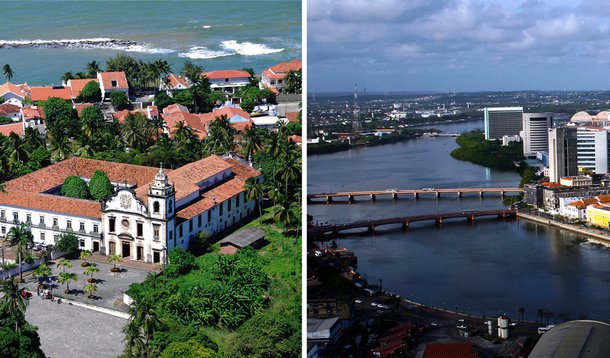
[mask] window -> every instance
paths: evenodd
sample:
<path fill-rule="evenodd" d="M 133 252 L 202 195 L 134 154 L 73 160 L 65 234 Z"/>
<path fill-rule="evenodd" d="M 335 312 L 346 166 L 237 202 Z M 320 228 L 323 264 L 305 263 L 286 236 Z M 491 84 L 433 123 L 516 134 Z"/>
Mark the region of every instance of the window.
<path fill-rule="evenodd" d="M 42 232 L 40 234 L 40 240 L 44 242 L 45 240 L 45 234 L 46 233 Z"/>
<path fill-rule="evenodd" d="M 79 241 L 79 245 L 81 248 L 85 247 L 85 241 L 84 239 L 80 239 Z"/>
<path fill-rule="evenodd" d="M 227 211 L 230 211 L 231 209 L 231 203 L 232 199 L 230 198 L 227 203 L 228 209 L 227 207 Z"/>
<path fill-rule="evenodd" d="M 173 240 L 173 231 L 170 231 L 169 234 L 169 239 L 170 241 Z"/>
<path fill-rule="evenodd" d="M 55 234 L 54 237 L 54 243 L 58 243 L 57 242 L 59 239 L 59 235 Z"/>
<path fill-rule="evenodd" d="M 58 226 L 58 218 L 54 217 L 53 220 L 53 226 L 56 227 Z"/>
<path fill-rule="evenodd" d="M 93 228 L 93 232 L 96 233 L 100 232 L 99 231 L 99 226 L 96 224 L 94 224 Z"/>
<path fill-rule="evenodd" d="M 109 220 L 109 232 L 115 232 L 116 217 L 110 217 Z"/>
<path fill-rule="evenodd" d="M 0 210 L 0 217 L 3 218 L 5 217 L 5 210 Z"/>
<path fill-rule="evenodd" d="M 42 226 L 46 225 L 45 224 L 45 220 L 44 216 L 41 215 L 39 218 L 39 224 Z"/>
<path fill-rule="evenodd" d="M 115 80 L 111 80 L 111 87 L 118 87 L 118 81 Z"/>
<path fill-rule="evenodd" d="M 198 217 L 198 227 L 201 227 L 202 223 L 202 214 L 199 214 Z"/>
<path fill-rule="evenodd" d="M 239 207 L 240 203 L 240 198 L 242 194 L 241 192 L 236 198 L 236 207 Z"/>
<path fill-rule="evenodd" d="M 182 237 L 183 234 L 182 225 L 179 225 L 178 228 L 178 236 L 181 237 Z"/>
<path fill-rule="evenodd" d="M 207 219 L 208 223 L 211 222 L 211 210 L 208 210 L 207 215 Z"/>
<path fill-rule="evenodd" d="M 138 237 L 142 237 L 143 235 L 143 223 L 139 222 L 137 222 L 137 235 Z"/>
<path fill-rule="evenodd" d="M 153 233 L 154 239 L 159 239 L 160 229 L 160 225 L 156 224 L 153 224 Z"/>
<path fill-rule="evenodd" d="M 189 232 L 192 232 L 193 230 L 193 220 L 189 220 Z"/>
<path fill-rule="evenodd" d="M 2 234 L 6 234 L 6 227 L 4 226 L 1 227 L 1 232 Z"/>
<path fill-rule="evenodd" d="M 72 229 L 72 224 L 71 220 L 67 220 L 66 228 L 70 230 Z"/>
<path fill-rule="evenodd" d="M 18 212 L 13 212 L 13 220 L 14 222 L 18 222 Z"/>
<path fill-rule="evenodd" d="M 155 201 L 153 204 L 153 213 L 158 214 L 160 210 L 160 205 L 158 201 Z"/>
<path fill-rule="evenodd" d="M 31 223 L 31 213 L 27 213 L 26 216 L 26 221 L 27 223 Z"/>
<path fill-rule="evenodd" d="M 85 231 L 85 224 L 84 222 L 80 222 L 79 226 L 79 230 L 83 232 Z"/>
<path fill-rule="evenodd" d="M 226 77 L 224 81 L 226 82 L 224 83 L 226 83 L 230 82 L 229 81 L 228 77 L 227 79 Z"/>
<path fill-rule="evenodd" d="M 171 214 L 173 210 L 173 204 L 172 200 L 169 200 L 168 211 L 169 214 Z"/>
<path fill-rule="evenodd" d="M 219 215 L 222 216 L 223 214 L 223 204 L 222 202 L 219 206 Z"/>

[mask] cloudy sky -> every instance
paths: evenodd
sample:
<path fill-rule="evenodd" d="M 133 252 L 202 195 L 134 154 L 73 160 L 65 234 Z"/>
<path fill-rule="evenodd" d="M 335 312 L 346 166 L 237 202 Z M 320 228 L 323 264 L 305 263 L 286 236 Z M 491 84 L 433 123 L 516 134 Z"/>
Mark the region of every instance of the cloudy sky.
<path fill-rule="evenodd" d="M 308 0 L 308 92 L 352 91 L 355 83 L 368 91 L 464 91 L 533 89 L 538 90 L 556 89 L 563 90 L 610 89 L 610 1 L 596 0 L 488 0 Z"/>

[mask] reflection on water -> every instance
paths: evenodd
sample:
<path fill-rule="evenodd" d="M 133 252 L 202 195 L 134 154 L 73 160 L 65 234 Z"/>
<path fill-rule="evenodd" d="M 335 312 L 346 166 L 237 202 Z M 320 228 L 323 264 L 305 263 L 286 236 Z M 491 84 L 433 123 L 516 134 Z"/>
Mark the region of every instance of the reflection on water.
<path fill-rule="evenodd" d="M 461 311 L 475 315 L 505 313 L 517 318 L 519 307 L 525 307 L 525 317 L 535 321 L 539 307 L 554 313 L 553 322 L 586 317 L 610 322 L 610 308 L 606 303 L 610 290 L 610 250 L 604 246 L 589 243 L 582 237 L 553 228 L 520 220 L 477 219 L 476 223 L 468 224 L 463 219 L 443 222 L 441 229 L 430 223 L 412 223 L 407 233 L 401 231 L 399 225 L 378 231 L 375 236 L 356 234 L 340 239 L 338 243 L 355 251 L 358 257 L 359 269 L 371 283 L 383 278 L 384 288 L 425 303 Z M 346 190 L 429 187 L 447 188 L 472 187 L 515 187 L 521 179 L 516 173 L 497 171 L 453 159 L 448 155 L 456 145 L 453 137 L 415 140 L 394 144 L 308 158 L 308 189 L 310 193 Z M 503 206 L 500 197 L 491 195 L 483 198 L 476 196 L 460 198 L 449 196 L 438 199 L 427 198 L 416 200 L 412 198 L 365 200 L 353 204 L 335 205 L 316 204 L 308 206 L 308 212 L 321 222 L 338 223 L 363 219 L 495 208 Z M 476 128 L 480 122 L 452 126 L 451 132 Z"/>

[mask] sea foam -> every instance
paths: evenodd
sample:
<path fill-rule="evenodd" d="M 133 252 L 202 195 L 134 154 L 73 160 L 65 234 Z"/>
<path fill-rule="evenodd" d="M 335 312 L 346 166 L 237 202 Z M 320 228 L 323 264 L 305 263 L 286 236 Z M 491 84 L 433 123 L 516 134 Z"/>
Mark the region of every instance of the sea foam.
<path fill-rule="evenodd" d="M 151 47 L 149 44 L 136 42 L 137 41 L 108 38 L 87 38 L 85 39 L 75 39 L 45 40 L 40 39 L 32 40 L 0 40 L 0 49 L 23 48 L 67 48 L 90 49 L 106 49 L 119 50 L 131 52 L 158 53 L 168 53 L 175 52 L 175 50 L 162 48 Z"/>
<path fill-rule="evenodd" d="M 234 40 L 227 40 L 220 43 L 221 50 L 213 50 L 203 46 L 197 46 L 190 48 L 188 52 L 179 53 L 178 56 L 182 57 L 186 57 L 194 59 L 207 59 L 235 55 L 252 56 L 259 55 L 263 55 L 280 52 L 284 50 L 284 48 L 277 49 L 268 47 L 267 45 L 248 42 L 240 43 Z"/>

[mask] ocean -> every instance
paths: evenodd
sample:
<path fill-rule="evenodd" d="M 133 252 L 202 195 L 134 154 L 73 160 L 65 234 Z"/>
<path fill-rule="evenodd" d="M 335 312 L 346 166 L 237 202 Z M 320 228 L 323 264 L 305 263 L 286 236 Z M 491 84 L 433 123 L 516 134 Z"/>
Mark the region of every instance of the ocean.
<path fill-rule="evenodd" d="M 229 69 L 253 68 L 257 74 L 275 64 L 301 57 L 301 1 L 28 1 L 3 5 L 0 27 L 0 65 L 9 64 L 13 70 L 12 83 L 26 82 L 31 85 L 60 84 L 62 75 L 69 71 L 73 73 L 84 71 L 87 63 L 96 60 L 104 70 L 107 59 L 121 53 L 147 61 L 161 59 L 169 62 L 173 72 L 179 72 L 187 58 L 207 71 Z M 0 83 L 5 81 L 0 71 Z"/>

